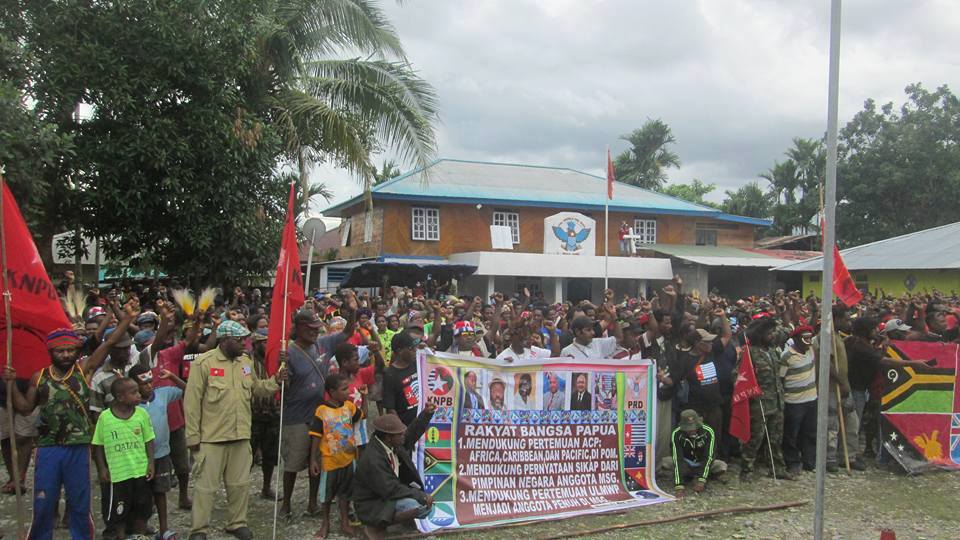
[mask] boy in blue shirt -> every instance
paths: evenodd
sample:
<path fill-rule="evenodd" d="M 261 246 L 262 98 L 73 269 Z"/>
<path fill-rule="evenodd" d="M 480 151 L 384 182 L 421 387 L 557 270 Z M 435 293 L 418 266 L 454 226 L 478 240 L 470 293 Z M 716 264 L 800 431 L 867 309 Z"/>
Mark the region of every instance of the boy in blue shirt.
<path fill-rule="evenodd" d="M 168 529 L 167 516 L 167 502 L 166 493 L 172 488 L 172 465 L 169 442 L 170 436 L 167 413 L 169 403 L 182 399 L 186 382 L 167 370 L 158 368 L 158 378 L 172 381 L 176 386 L 153 387 L 153 377 L 154 371 L 139 364 L 131 368 L 128 375 L 137 382 L 141 400 L 140 407 L 148 412 L 155 435 L 154 447 L 155 473 L 150 485 L 159 521 L 159 531 L 158 538 L 165 540 L 176 536 L 175 532 Z"/>

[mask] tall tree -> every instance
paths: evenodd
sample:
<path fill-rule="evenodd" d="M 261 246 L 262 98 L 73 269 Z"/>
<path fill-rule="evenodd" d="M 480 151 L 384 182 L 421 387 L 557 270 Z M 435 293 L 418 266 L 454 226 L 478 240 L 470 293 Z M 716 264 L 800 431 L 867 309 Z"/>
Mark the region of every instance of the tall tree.
<path fill-rule="evenodd" d="M 690 184 L 670 184 L 659 190 L 665 194 L 694 203 L 709 206 L 716 206 L 714 203 L 704 200 L 704 197 L 716 189 L 716 184 L 711 183 L 707 184 L 698 179 L 694 179 Z"/>
<path fill-rule="evenodd" d="M 769 182 L 770 211 L 774 221 L 771 233 L 789 235 L 799 231 L 810 232 L 817 230 L 814 218 L 819 210 L 819 197 L 825 164 L 825 152 L 822 142 L 810 139 L 795 138 L 793 142 L 794 146 L 785 152 L 787 159 L 782 162 L 775 162 L 773 167 L 759 176 Z"/>
<path fill-rule="evenodd" d="M 726 213 L 736 215 L 760 218 L 770 218 L 770 209 L 769 198 L 757 182 L 753 182 L 745 185 L 734 191 L 725 191 L 726 197 L 720 208 Z"/>
<path fill-rule="evenodd" d="M 615 166 L 618 181 L 649 189 L 660 189 L 667 179 L 666 169 L 680 166 L 680 157 L 669 148 L 676 140 L 669 126 L 660 119 L 650 119 L 640 128 L 620 138 L 630 143 L 631 148 L 617 156 Z"/>
<path fill-rule="evenodd" d="M 856 245 L 957 221 L 957 209 L 960 205 L 960 101 L 945 84 L 930 92 L 917 83 L 906 87 L 906 102 L 896 110 L 891 102 L 880 107 L 872 100 L 866 100 L 864 107 L 840 132 L 838 184 L 838 234 L 842 244 Z"/>
<path fill-rule="evenodd" d="M 380 11 L 365 0 L 228 0 L 212 3 L 202 0 L 67 2 L 25 0 L 0 5 L 0 28 L 7 41 L 21 47 L 25 82 L 21 106 L 73 144 L 73 153 L 62 151 L 55 156 L 46 197 L 38 202 L 51 210 L 47 223 L 101 238 L 106 257 L 154 267 L 201 282 L 221 283 L 262 275 L 274 262 L 289 178 L 276 172 L 293 163 L 302 181 L 311 160 L 327 160 L 346 167 L 365 179 L 370 176 L 369 152 L 382 144 L 394 148 L 401 157 L 424 163 L 432 156 L 435 109 L 432 88 L 417 78 L 403 56 L 397 37 Z M 347 57 L 347 53 L 365 55 L 363 60 Z"/>

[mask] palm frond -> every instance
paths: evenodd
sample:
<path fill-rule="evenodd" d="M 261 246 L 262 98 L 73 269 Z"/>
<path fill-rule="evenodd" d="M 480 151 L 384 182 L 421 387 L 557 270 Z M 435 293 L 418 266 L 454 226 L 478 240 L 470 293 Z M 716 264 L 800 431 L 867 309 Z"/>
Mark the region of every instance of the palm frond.
<path fill-rule="evenodd" d="M 384 56 L 388 55 L 405 60 L 406 56 L 395 30 L 379 6 L 367 0 L 282 0 L 275 11 L 281 30 L 276 33 L 288 46 L 291 54 L 307 60 L 316 59 L 343 49 Z"/>

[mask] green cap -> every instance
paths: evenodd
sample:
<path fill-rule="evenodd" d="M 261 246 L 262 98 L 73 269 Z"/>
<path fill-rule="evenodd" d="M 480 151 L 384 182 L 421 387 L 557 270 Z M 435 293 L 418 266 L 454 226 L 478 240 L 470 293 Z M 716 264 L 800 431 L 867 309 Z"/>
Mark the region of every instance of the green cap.
<path fill-rule="evenodd" d="M 238 322 L 231 320 L 226 320 L 217 327 L 216 336 L 218 339 L 226 337 L 238 337 L 242 338 L 250 335 L 250 332 Z"/>
<path fill-rule="evenodd" d="M 687 431 L 694 431 L 698 429 L 702 426 L 702 419 L 694 409 L 688 409 L 681 412 L 679 425 L 682 430 Z"/>

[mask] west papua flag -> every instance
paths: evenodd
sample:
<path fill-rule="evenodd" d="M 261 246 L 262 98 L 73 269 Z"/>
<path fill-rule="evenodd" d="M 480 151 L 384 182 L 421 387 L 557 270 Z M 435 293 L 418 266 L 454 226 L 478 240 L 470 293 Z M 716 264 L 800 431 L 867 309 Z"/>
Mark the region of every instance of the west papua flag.
<path fill-rule="evenodd" d="M 613 196 L 613 189 L 615 178 L 615 173 L 610 151 L 608 147 L 607 166 L 607 193 L 608 199 L 612 200 Z"/>
<path fill-rule="evenodd" d="M 294 223 L 294 203 L 295 197 L 294 184 L 290 185 L 286 220 L 283 231 L 281 246 L 272 296 L 268 338 L 266 344 L 266 366 L 268 374 L 274 374 L 279 368 L 279 355 L 282 343 L 289 338 L 293 315 L 304 303 L 305 294 L 299 258 L 299 250 Z"/>
<path fill-rule="evenodd" d="M 728 432 L 743 443 L 750 441 L 750 418 L 749 399 L 763 394 L 758 384 L 749 350 L 749 342 L 744 347 L 733 392 L 731 404 L 731 417 Z"/>
<path fill-rule="evenodd" d="M 45 343 L 46 335 L 58 328 L 70 328 L 71 324 L 41 260 L 35 244 L 15 200 L 6 183 L 3 184 L 3 230 L 7 256 L 5 272 L 10 293 L 10 321 L 6 321 L 6 309 L 0 309 L 0 358 L 4 367 L 7 363 L 6 352 L 7 333 L 12 330 L 13 365 L 18 377 L 27 378 L 37 371 L 51 364 Z M 5 295 L 0 306 L 5 307 Z"/>

